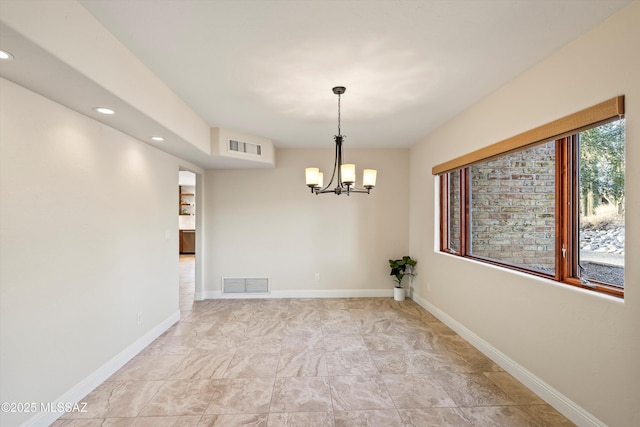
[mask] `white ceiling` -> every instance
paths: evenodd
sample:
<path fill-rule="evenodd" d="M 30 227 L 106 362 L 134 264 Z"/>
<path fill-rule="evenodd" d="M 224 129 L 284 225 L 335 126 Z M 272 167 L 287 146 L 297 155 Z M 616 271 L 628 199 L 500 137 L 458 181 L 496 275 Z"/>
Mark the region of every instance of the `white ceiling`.
<path fill-rule="evenodd" d="M 348 88 L 342 99 L 342 131 L 347 137 L 344 147 L 409 147 L 458 114 L 623 8 L 630 0 L 308 0 L 78 0 L 92 15 L 211 127 L 221 127 L 270 139 L 279 147 L 333 147 L 333 136 L 337 131 L 337 98 L 330 89 L 340 84 Z M 183 157 L 206 166 L 208 161 L 197 162 L 197 151 L 190 147 Z M 12 77 L 7 69 L 3 74 L 17 81 L 28 78 L 16 68 Z M 45 77 L 33 75 L 31 87 L 43 86 Z M 174 154 L 179 155 L 182 148 L 176 146 Z M 124 129 L 135 136 L 135 129 Z"/>

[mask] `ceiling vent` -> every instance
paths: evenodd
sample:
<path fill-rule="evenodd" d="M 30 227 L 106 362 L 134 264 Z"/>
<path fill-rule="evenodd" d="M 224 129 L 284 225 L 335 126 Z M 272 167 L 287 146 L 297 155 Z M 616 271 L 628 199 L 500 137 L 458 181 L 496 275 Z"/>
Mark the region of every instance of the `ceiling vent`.
<path fill-rule="evenodd" d="M 262 156 L 262 147 L 260 144 L 233 139 L 228 139 L 228 147 L 229 151 L 245 154 L 257 156 Z"/>
<path fill-rule="evenodd" d="M 275 149 L 271 140 L 253 135 L 245 134 L 222 128 L 211 128 L 211 155 L 217 157 L 216 160 L 219 168 L 271 168 L 275 167 Z"/>

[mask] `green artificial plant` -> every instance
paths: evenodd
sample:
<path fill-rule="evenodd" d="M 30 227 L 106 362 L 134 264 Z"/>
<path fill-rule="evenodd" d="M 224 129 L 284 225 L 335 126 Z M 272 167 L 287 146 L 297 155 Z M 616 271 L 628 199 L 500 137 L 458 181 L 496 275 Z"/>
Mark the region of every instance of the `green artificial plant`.
<path fill-rule="evenodd" d="M 389 260 L 389 264 L 391 269 L 390 275 L 395 277 L 395 282 L 397 283 L 394 287 L 401 288 L 402 286 L 402 279 L 406 276 L 415 276 L 414 269 L 417 263 L 417 261 L 413 259 L 409 256 L 403 256 L 401 259 Z"/>

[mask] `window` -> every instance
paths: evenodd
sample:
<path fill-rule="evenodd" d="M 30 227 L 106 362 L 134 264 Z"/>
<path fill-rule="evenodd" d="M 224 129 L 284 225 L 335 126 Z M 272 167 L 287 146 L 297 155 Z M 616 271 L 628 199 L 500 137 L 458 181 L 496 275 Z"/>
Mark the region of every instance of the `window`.
<path fill-rule="evenodd" d="M 470 166 L 470 236 L 469 254 L 476 257 L 495 260 L 503 263 L 530 269 L 551 275 L 555 274 L 555 172 L 556 164 L 554 143 L 548 143 L 523 150 Z"/>
<path fill-rule="evenodd" d="M 579 218 L 577 233 L 579 237 L 578 267 L 577 276 L 587 284 L 600 282 L 623 288 L 624 284 L 624 259 L 625 237 L 624 227 L 625 211 L 625 187 L 624 183 L 625 157 L 624 119 L 596 127 L 580 133 L 578 141 L 579 176 L 576 194 Z"/>
<path fill-rule="evenodd" d="M 619 97 L 609 101 L 615 108 L 588 117 L 586 124 L 575 118 L 592 108 L 568 117 L 563 127 L 576 127 L 558 132 L 554 127 L 558 121 L 438 166 L 433 169 L 440 176 L 441 200 L 440 210 L 441 250 L 456 255 L 490 263 L 617 296 L 624 296 L 624 217 L 625 213 L 624 182 L 624 133 L 623 104 Z M 556 137 L 545 137 L 545 132 L 555 132 Z"/>
<path fill-rule="evenodd" d="M 460 187 L 461 172 L 458 170 L 450 173 L 449 184 L 446 195 L 448 199 L 448 206 L 447 217 L 444 222 L 446 225 L 445 231 L 446 237 L 446 249 L 452 253 L 459 253 L 461 245 L 461 196 Z"/>

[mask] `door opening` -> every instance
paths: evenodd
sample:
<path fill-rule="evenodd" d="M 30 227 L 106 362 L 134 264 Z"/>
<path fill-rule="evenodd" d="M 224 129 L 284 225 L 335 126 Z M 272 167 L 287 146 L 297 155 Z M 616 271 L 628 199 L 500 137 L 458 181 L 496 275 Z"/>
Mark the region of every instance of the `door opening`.
<path fill-rule="evenodd" d="M 179 295 L 180 309 L 182 312 L 191 310 L 195 297 L 195 273 L 196 251 L 196 174 L 192 172 L 184 170 L 179 170 L 178 201 L 179 246 Z"/>

